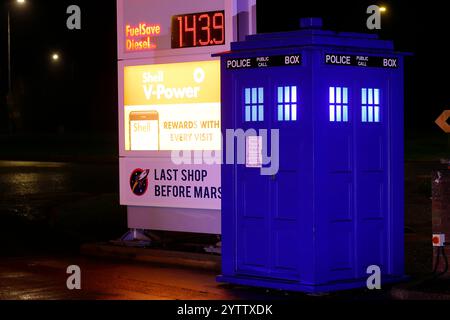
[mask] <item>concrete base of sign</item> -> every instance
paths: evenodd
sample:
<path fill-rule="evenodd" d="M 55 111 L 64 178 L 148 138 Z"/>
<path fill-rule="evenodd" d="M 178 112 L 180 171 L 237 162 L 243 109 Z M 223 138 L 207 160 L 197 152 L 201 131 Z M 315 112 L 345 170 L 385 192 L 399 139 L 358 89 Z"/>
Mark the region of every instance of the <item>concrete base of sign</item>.
<path fill-rule="evenodd" d="M 97 244 L 86 244 L 81 247 L 81 253 L 87 256 L 118 259 L 167 265 L 202 269 L 220 272 L 221 266 L 221 257 L 216 255 L 171 251 L 143 248 L 139 248 L 116 246 L 105 243 L 99 243 Z"/>
<path fill-rule="evenodd" d="M 217 282 L 239 285 L 268 288 L 278 290 L 293 291 L 309 293 L 326 293 L 336 291 L 358 289 L 365 288 L 367 279 L 363 279 L 352 281 L 333 282 L 321 285 L 303 283 L 299 281 L 288 281 L 290 280 L 283 281 L 279 279 L 273 279 L 273 281 L 267 278 L 255 278 L 253 279 L 247 276 L 243 277 L 230 276 L 222 276 L 217 277 Z M 406 281 L 410 278 L 405 276 L 406 277 L 391 277 L 382 279 L 382 286 Z"/>
<path fill-rule="evenodd" d="M 162 231 L 185 232 L 207 234 L 221 234 L 221 214 L 220 210 L 182 209 L 184 208 L 167 208 L 145 207 L 132 207 L 130 206 L 127 208 L 128 212 L 128 226 L 131 230 L 135 228 L 149 230 Z"/>

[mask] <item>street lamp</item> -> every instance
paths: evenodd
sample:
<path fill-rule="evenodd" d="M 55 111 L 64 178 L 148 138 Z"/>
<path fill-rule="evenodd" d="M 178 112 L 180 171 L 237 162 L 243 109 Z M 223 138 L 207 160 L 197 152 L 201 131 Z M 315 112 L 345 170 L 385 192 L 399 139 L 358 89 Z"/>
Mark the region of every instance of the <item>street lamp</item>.
<path fill-rule="evenodd" d="M 7 43 L 8 41 L 7 47 L 8 53 L 7 51 L 8 61 L 8 89 L 6 102 L 7 104 L 9 115 L 9 132 L 12 133 L 13 124 L 16 118 L 20 118 L 20 114 L 14 108 L 12 88 L 12 73 L 11 50 L 11 12 L 13 8 L 13 5 L 22 6 L 26 5 L 26 0 L 10 0 L 6 2 L 7 12 Z"/>
<path fill-rule="evenodd" d="M 52 61 L 55 63 L 59 61 L 60 59 L 60 55 L 57 53 L 53 53 L 51 56 Z"/>
<path fill-rule="evenodd" d="M 11 72 L 12 74 L 11 67 L 11 6 L 14 1 L 17 5 L 22 6 L 26 4 L 26 0 L 16 0 L 8 3 L 7 8 L 8 31 L 8 95 L 11 95 L 12 87 L 12 79 Z"/>

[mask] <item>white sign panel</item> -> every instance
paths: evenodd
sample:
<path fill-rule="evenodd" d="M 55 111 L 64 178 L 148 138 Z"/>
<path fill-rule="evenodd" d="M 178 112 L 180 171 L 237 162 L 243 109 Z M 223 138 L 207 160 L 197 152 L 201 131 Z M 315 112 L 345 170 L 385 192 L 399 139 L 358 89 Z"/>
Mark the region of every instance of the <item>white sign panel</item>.
<path fill-rule="evenodd" d="M 220 165 L 182 165 L 168 164 L 167 160 L 163 159 L 131 158 L 120 158 L 120 168 L 121 204 L 131 206 L 141 206 L 202 209 L 220 210 L 221 206 L 221 192 Z"/>

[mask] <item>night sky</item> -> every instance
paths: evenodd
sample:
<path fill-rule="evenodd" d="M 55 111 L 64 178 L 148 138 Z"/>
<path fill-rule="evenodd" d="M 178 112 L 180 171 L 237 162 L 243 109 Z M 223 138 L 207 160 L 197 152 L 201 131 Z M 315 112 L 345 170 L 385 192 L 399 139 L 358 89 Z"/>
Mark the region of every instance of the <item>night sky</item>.
<path fill-rule="evenodd" d="M 28 0 L 27 6 L 12 9 L 12 40 L 13 84 L 23 119 L 22 127 L 14 130 L 24 133 L 108 133 L 114 136 L 117 131 L 116 5 L 114 0 Z M 320 16 L 324 18 L 325 28 L 343 31 L 373 32 L 366 29 L 366 8 L 371 4 L 385 5 L 389 12 L 383 16 L 382 31 L 376 31 L 382 38 L 395 40 L 397 50 L 415 53 L 413 57 L 408 58 L 406 74 L 406 112 L 407 136 L 425 133 L 440 133 L 433 122 L 443 110 L 450 108 L 450 94 L 448 77 L 450 65 L 446 47 L 450 32 L 447 22 L 446 11 L 442 6 L 443 1 L 426 1 L 419 7 L 411 1 L 328 1 L 258 1 L 258 32 L 284 31 L 298 29 L 298 18 L 309 16 Z M 8 132 L 5 98 L 7 87 L 6 69 L 7 65 L 6 53 L 7 33 L 6 7 L 3 0 L 1 9 L 0 62 L 1 85 L 0 90 L 0 133 Z M 82 8 L 82 30 L 69 31 L 66 27 L 66 8 L 74 3 Z M 61 61 L 57 64 L 52 63 L 50 57 L 55 50 L 61 54 Z"/>
<path fill-rule="evenodd" d="M 29 0 L 24 8 L 16 6 L 12 11 L 12 43 L 13 87 L 25 101 L 21 101 L 25 132 L 57 132 L 115 132 L 117 128 L 117 91 L 116 16 L 115 1 L 97 0 L 68 1 L 64 0 Z M 82 30 L 69 31 L 66 27 L 67 7 L 73 4 L 80 5 L 82 12 Z M 6 31 L 7 21 L 5 12 L 2 12 L 2 53 L 2 90 L 3 96 L 7 89 L 6 68 L 7 64 L 6 53 Z M 61 54 L 61 61 L 57 64 L 52 63 L 50 57 L 55 50 Z M 4 117 L 3 111 L 0 117 Z M 6 128 L 3 124 L 0 128 Z"/>

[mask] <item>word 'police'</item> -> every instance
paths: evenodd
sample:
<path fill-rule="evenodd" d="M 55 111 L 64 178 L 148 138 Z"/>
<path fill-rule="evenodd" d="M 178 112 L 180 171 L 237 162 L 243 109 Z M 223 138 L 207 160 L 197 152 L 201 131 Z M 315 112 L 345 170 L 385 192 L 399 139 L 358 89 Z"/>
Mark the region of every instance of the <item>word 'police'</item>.
<path fill-rule="evenodd" d="M 287 66 L 292 66 L 301 65 L 302 63 L 301 55 L 283 55 L 279 56 L 272 56 L 256 57 L 233 59 L 227 59 L 226 64 L 227 69 L 239 69 L 262 68 L 270 67 Z"/>

